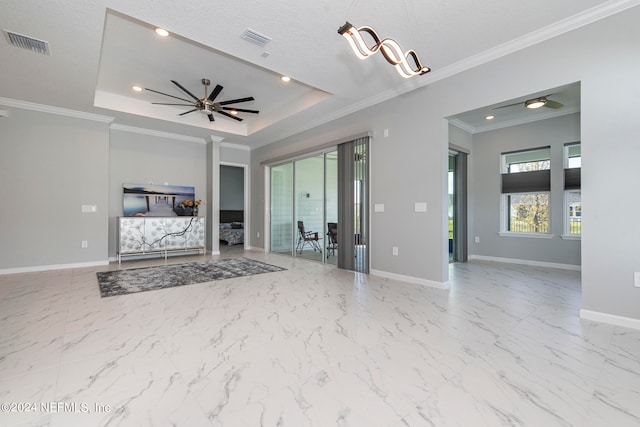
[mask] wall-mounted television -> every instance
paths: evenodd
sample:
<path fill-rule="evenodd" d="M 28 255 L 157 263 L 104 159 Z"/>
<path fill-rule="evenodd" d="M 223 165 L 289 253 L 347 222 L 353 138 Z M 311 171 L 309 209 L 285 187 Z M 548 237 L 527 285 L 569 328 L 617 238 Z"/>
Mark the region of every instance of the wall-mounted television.
<path fill-rule="evenodd" d="M 195 187 L 187 186 L 140 184 L 125 183 L 123 186 L 123 216 L 156 216 L 160 217 L 184 215 L 189 213 L 184 212 L 179 206 L 183 201 L 195 199 Z"/>

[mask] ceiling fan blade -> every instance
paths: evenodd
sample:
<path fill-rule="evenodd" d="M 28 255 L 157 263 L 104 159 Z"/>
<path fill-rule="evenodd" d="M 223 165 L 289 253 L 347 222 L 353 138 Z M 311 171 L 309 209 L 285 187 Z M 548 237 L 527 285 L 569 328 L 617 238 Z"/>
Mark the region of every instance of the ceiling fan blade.
<path fill-rule="evenodd" d="M 554 109 L 558 109 L 563 107 L 564 105 L 556 101 L 551 100 L 547 100 L 547 101 L 544 106 L 545 107 Z"/>
<path fill-rule="evenodd" d="M 146 88 L 145 89 L 145 90 L 160 94 L 162 95 L 171 97 L 177 99 L 187 102 L 191 102 L 191 101 L 186 99 L 175 96 L 157 91 L 152 89 Z"/>
<path fill-rule="evenodd" d="M 228 110 L 242 112 L 249 113 L 253 113 L 257 114 L 260 112 L 257 110 L 253 110 L 245 109 L 230 107 L 223 107 L 223 110 Z"/>
<path fill-rule="evenodd" d="M 498 109 L 510 107 L 518 105 L 520 105 L 524 106 L 524 102 L 518 102 L 516 103 L 510 104 L 494 108 L 491 110 L 496 110 Z"/>
<path fill-rule="evenodd" d="M 182 116 L 195 111 L 198 111 L 198 109 L 196 108 L 191 110 L 178 114 L 180 115 L 178 116 Z"/>
<path fill-rule="evenodd" d="M 238 121 L 242 121 L 243 119 L 226 112 L 221 110 L 216 111 L 221 114 L 236 120 Z"/>
<path fill-rule="evenodd" d="M 216 86 L 213 91 L 209 94 L 208 98 L 209 102 L 210 100 L 212 103 L 222 90 L 224 88 L 220 85 L 216 85 Z"/>
<path fill-rule="evenodd" d="M 198 98 L 185 88 L 176 81 L 175 80 L 171 80 L 172 84 L 173 83 L 190 96 L 195 100 L 199 102 L 201 100 Z"/>
<path fill-rule="evenodd" d="M 223 101 L 218 104 L 222 105 L 226 105 L 236 103 L 238 103 L 252 101 L 255 99 L 252 97 L 245 97 L 247 98 L 242 98 L 231 100 Z"/>
<path fill-rule="evenodd" d="M 154 105 L 164 105 L 181 106 L 193 106 L 193 103 L 187 104 L 183 104 L 165 103 L 151 103 Z"/>
<path fill-rule="evenodd" d="M 214 116 L 212 112 L 209 112 L 208 115 L 209 121 L 211 122 L 215 121 Z"/>

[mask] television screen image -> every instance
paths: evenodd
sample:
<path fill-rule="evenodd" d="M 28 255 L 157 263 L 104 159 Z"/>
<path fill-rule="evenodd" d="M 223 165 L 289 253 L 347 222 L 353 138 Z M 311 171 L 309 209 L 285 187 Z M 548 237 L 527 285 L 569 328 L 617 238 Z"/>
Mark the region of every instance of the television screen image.
<path fill-rule="evenodd" d="M 185 186 L 142 184 L 133 184 L 125 183 L 123 186 L 123 216 L 156 216 L 160 217 L 184 215 L 190 215 L 190 212 L 186 212 L 178 206 L 187 200 L 195 200 L 195 187 L 189 186 Z"/>

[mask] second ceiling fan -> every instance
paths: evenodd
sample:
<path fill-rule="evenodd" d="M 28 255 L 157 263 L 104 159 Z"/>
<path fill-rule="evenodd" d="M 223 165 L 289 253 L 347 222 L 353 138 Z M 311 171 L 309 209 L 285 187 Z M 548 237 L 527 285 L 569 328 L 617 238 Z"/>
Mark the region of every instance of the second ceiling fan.
<path fill-rule="evenodd" d="M 224 88 L 220 85 L 216 85 L 214 89 L 207 95 L 208 86 L 211 84 L 209 79 L 203 78 L 201 81 L 205 88 L 205 96 L 201 99 L 197 97 L 175 80 L 170 81 L 193 99 L 190 100 L 161 92 L 147 88 L 144 89 L 152 92 L 167 96 L 186 102 L 187 103 L 151 103 L 157 105 L 185 106 L 193 108 L 178 115 L 181 116 L 197 111 L 202 111 L 206 113 L 211 122 L 215 121 L 213 114 L 215 112 L 238 121 L 244 120 L 236 115 L 240 112 L 258 114 L 258 110 L 245 109 L 233 107 L 227 107 L 227 105 L 251 101 L 255 101 L 253 97 L 248 97 L 216 102 L 215 101 L 217 97 Z"/>
<path fill-rule="evenodd" d="M 495 110 L 518 105 L 522 105 L 529 109 L 536 109 L 542 107 L 550 108 L 554 109 L 558 109 L 564 106 L 562 103 L 548 99 L 549 95 L 529 99 L 523 102 L 519 102 L 498 107 L 492 109 Z"/>

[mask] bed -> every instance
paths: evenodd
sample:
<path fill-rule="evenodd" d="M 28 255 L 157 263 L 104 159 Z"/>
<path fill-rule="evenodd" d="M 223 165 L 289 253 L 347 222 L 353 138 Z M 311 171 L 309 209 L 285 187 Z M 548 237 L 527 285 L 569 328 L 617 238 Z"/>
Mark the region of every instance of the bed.
<path fill-rule="evenodd" d="M 232 210 L 220 210 L 219 240 L 227 242 L 227 245 L 235 245 L 244 243 L 244 211 Z"/>

